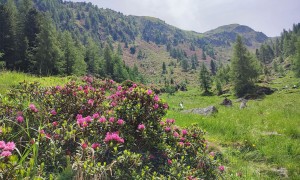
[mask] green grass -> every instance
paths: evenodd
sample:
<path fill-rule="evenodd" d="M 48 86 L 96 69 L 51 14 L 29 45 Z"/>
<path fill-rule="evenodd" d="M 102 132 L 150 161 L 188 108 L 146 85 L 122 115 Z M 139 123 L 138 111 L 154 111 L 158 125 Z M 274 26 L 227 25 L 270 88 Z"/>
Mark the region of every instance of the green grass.
<path fill-rule="evenodd" d="M 165 95 L 161 96 L 169 103 L 170 109 L 165 118 L 175 118 L 178 126 L 188 126 L 193 123 L 198 123 L 198 125 L 207 131 L 207 138 L 211 144 L 211 148 L 223 153 L 224 157 L 224 163 L 227 168 L 228 178 L 232 179 L 237 178 L 236 173 L 241 172 L 246 179 L 278 179 L 282 178 L 276 170 L 280 168 L 286 168 L 288 172 L 288 179 L 298 179 L 300 175 L 300 89 L 281 89 L 287 84 L 290 88 L 294 84 L 298 84 L 300 80 L 289 76 L 276 80 L 270 85 L 280 90 L 271 95 L 267 96 L 261 100 L 251 100 L 247 103 L 248 107 L 244 109 L 239 109 L 239 103 L 232 98 L 233 102 L 233 107 L 225 107 L 218 104 L 224 99 L 217 96 L 201 96 L 200 90 L 196 88 L 192 89 L 187 92 L 179 92 L 172 96 Z M 215 105 L 219 111 L 215 115 L 209 116 L 203 116 L 195 114 L 185 114 L 179 110 L 179 103 L 183 100 L 184 109 L 199 108 Z"/>
<path fill-rule="evenodd" d="M 16 86 L 21 82 L 25 81 L 32 82 L 36 81 L 40 83 L 41 83 L 42 86 L 49 86 L 60 85 L 65 84 L 65 83 L 70 81 L 71 77 L 63 77 L 65 78 L 59 77 L 39 77 L 23 73 L 7 71 L 0 71 L 0 94 L 4 94 L 9 90 Z"/>

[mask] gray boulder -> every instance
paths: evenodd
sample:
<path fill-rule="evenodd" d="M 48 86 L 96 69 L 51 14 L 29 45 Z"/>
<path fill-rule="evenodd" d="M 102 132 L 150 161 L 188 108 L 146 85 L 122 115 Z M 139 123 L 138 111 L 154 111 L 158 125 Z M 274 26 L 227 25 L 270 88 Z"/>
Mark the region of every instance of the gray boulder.
<path fill-rule="evenodd" d="M 198 108 L 182 111 L 186 113 L 191 113 L 203 115 L 210 115 L 215 113 L 218 112 L 217 108 L 214 106 L 208 106 L 210 107 L 202 108 Z"/>

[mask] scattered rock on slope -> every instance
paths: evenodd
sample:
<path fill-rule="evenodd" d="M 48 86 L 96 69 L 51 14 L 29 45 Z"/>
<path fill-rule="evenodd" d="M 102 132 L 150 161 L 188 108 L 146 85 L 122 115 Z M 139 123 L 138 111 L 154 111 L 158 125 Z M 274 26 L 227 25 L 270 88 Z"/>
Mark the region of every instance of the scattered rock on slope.
<path fill-rule="evenodd" d="M 191 113 L 203 115 L 210 115 L 215 113 L 218 112 L 217 108 L 214 106 L 208 106 L 210 107 L 202 108 L 198 108 L 182 111 L 186 113 Z"/>

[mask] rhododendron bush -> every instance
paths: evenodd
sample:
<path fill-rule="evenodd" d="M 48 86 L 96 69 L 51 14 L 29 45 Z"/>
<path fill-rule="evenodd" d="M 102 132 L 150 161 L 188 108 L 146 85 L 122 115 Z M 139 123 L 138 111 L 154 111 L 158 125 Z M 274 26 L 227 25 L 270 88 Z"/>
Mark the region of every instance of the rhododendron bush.
<path fill-rule="evenodd" d="M 209 178 L 215 178 L 219 175 L 216 161 L 206 153 L 206 142 L 203 137 L 204 133 L 196 125 L 184 130 L 174 125 L 176 120 L 163 118 L 169 106 L 163 101 L 151 90 L 137 85 L 131 82 L 126 82 L 120 85 L 111 80 L 98 80 L 91 77 L 85 77 L 82 82 L 71 82 L 66 85 L 46 88 L 40 87 L 38 83 L 22 83 L 1 99 L 0 118 L 0 172 L 1 178 L 36 178 L 40 177 L 52 179 L 59 178 L 96 179 L 142 179 L 156 177 L 169 177 L 178 179 Z"/>

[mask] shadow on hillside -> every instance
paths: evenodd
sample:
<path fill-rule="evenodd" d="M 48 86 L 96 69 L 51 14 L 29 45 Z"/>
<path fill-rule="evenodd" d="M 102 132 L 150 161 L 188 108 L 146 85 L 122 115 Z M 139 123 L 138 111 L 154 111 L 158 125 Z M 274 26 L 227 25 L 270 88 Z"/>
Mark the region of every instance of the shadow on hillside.
<path fill-rule="evenodd" d="M 200 95 L 205 96 L 214 96 L 214 93 L 209 91 L 208 92 L 204 92 Z"/>
<path fill-rule="evenodd" d="M 245 99 L 249 100 L 262 99 L 267 95 L 271 95 L 272 94 L 276 91 L 277 91 L 277 89 L 268 87 L 260 86 L 255 86 L 251 91 L 251 92 L 245 95 L 244 98 Z"/>

